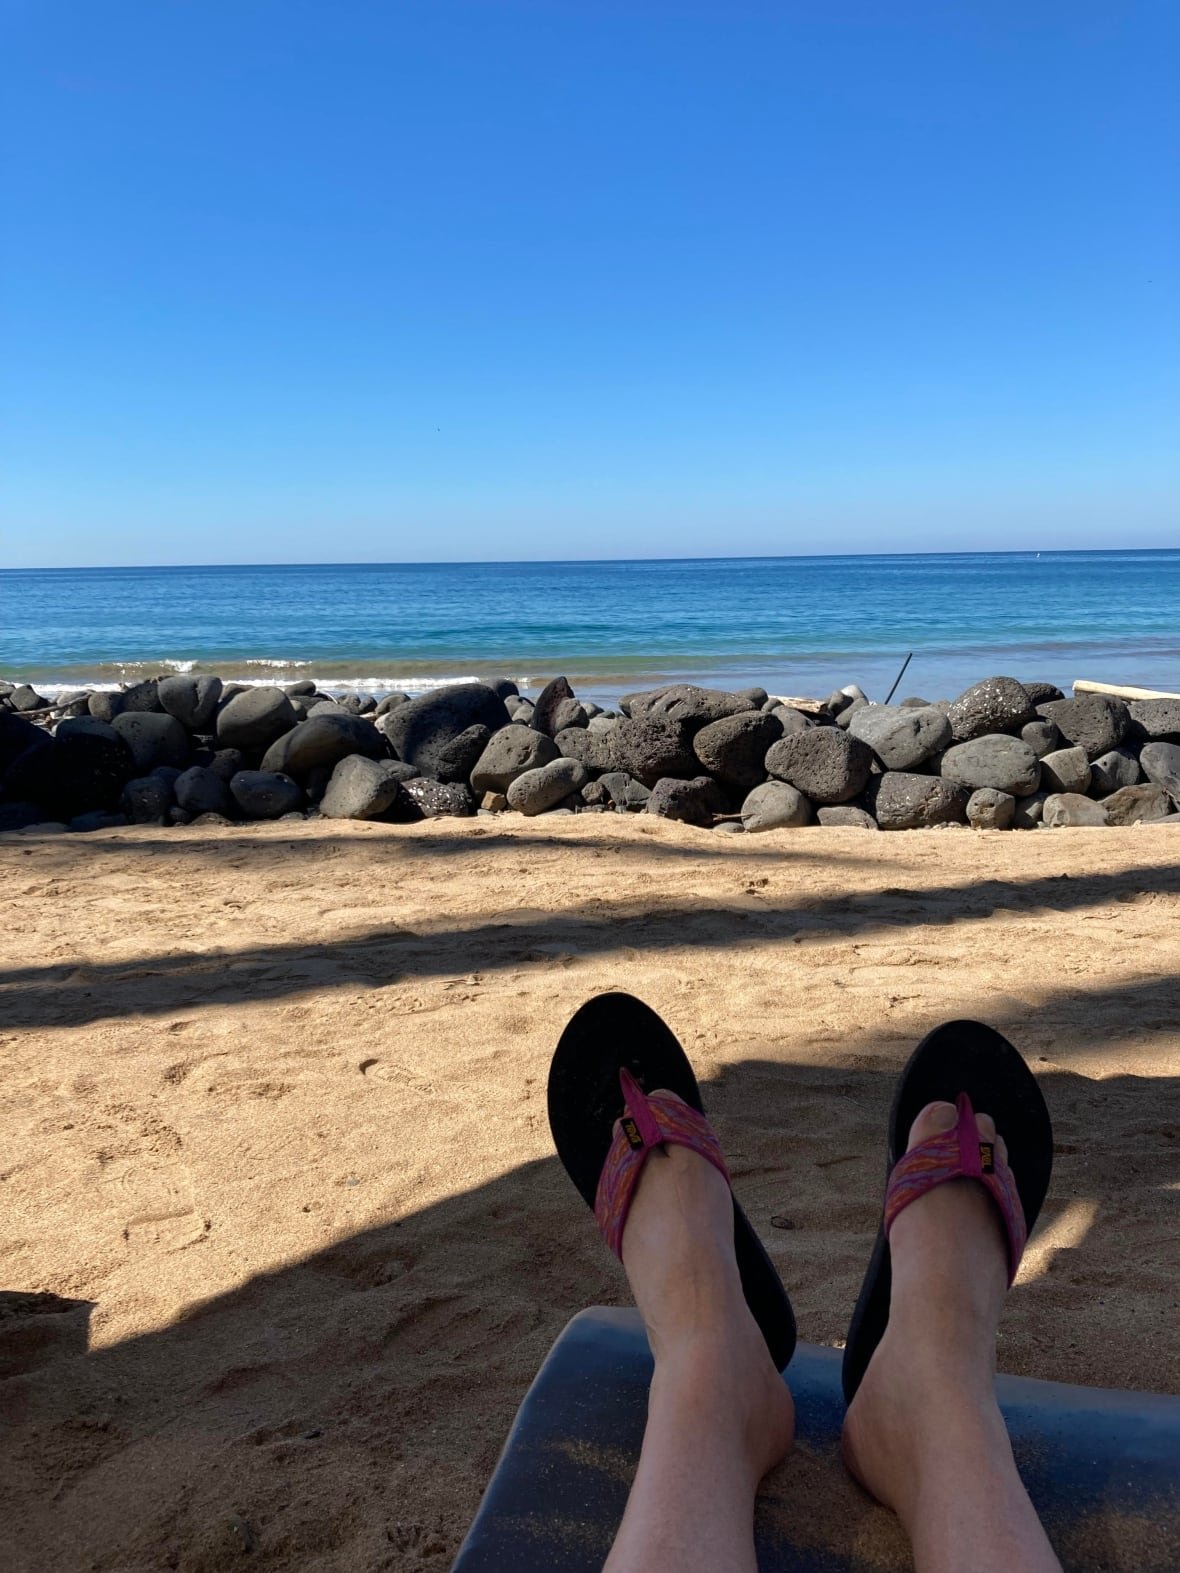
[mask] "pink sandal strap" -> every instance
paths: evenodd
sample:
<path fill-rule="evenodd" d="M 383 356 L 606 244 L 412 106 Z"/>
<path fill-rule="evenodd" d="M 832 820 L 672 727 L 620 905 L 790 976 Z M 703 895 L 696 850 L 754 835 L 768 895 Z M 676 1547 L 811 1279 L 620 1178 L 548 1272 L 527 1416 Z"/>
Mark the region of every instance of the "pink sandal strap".
<path fill-rule="evenodd" d="M 937 1186 L 957 1178 L 974 1178 L 984 1185 L 998 1207 L 1007 1238 L 1009 1262 L 1009 1287 L 1014 1281 L 1027 1239 L 1027 1229 L 1017 1186 L 1011 1170 L 997 1155 L 995 1143 L 980 1138 L 970 1097 L 963 1092 L 956 1101 L 958 1116 L 955 1128 L 916 1145 L 899 1158 L 890 1175 L 885 1198 L 884 1225 L 887 1238 L 896 1219 L 907 1206 Z"/>
<path fill-rule="evenodd" d="M 700 1154 L 730 1181 L 717 1138 L 704 1116 L 678 1099 L 658 1092 L 648 1097 L 627 1069 L 620 1069 L 620 1082 L 624 1098 L 624 1112 L 601 1173 L 595 1201 L 595 1215 L 600 1230 L 610 1249 L 621 1258 L 623 1233 L 640 1174 L 651 1150 L 662 1145 L 681 1145 Z"/>

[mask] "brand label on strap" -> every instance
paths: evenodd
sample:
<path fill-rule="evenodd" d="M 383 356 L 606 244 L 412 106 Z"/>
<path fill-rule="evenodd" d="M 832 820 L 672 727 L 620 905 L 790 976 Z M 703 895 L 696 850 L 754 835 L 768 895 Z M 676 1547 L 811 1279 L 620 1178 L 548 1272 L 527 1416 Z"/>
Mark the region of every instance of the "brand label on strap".
<path fill-rule="evenodd" d="M 630 1116 L 625 1116 L 621 1121 L 621 1129 L 631 1148 L 637 1150 L 643 1148 L 644 1142 L 634 1119 Z"/>
<path fill-rule="evenodd" d="M 981 1169 L 984 1174 L 991 1174 L 995 1171 L 994 1148 L 993 1143 L 980 1142 L 979 1149 Z"/>

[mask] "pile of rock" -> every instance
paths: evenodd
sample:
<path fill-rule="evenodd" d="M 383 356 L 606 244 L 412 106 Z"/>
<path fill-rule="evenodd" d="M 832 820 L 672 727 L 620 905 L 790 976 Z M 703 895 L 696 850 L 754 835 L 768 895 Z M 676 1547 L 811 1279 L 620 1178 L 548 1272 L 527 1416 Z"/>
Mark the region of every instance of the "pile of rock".
<path fill-rule="evenodd" d="M 548 684 L 533 702 L 506 679 L 450 685 L 419 696 L 330 698 L 308 681 L 283 688 L 225 685 L 216 677 L 175 677 L 147 680 L 118 691 L 78 691 L 49 703 L 28 686 L 0 683 L 0 831 L 48 824 L 80 831 L 126 824 L 218 823 L 300 816 L 402 822 L 446 815 L 644 812 L 727 833 L 831 824 L 888 830 L 964 825 L 994 829 L 1127 824 L 1173 817 L 1180 803 L 1180 699 L 1067 698 L 1053 685 L 990 677 L 951 701 L 873 705 L 855 685 L 820 700 L 776 700 L 759 688 L 733 693 L 680 684 L 626 696 L 615 712 L 578 699 L 563 677 Z"/>

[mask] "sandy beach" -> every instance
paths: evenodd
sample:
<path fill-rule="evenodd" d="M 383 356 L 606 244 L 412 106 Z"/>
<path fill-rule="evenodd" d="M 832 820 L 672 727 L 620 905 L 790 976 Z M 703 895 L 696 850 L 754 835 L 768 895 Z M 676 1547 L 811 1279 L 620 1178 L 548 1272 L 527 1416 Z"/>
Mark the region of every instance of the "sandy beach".
<path fill-rule="evenodd" d="M 1054 1186 L 1003 1323 L 999 1366 L 1012 1373 L 1101 1385 L 1180 1392 L 1180 833 L 1171 825 L 1026 833 L 807 831 L 729 838 L 654 819 L 435 821 L 413 826 L 316 822 L 48 837 L 20 834 L 0 840 L 3 1260 L 0 1269 L 0 1416 L 9 1434 L 0 1562 L 16 1571 L 175 1569 L 198 1573 L 240 1564 L 269 1569 L 444 1569 L 460 1543 L 520 1398 L 565 1319 L 587 1303 L 627 1303 L 626 1284 L 552 1153 L 543 1101 L 549 1054 L 565 1019 L 591 992 L 624 987 L 662 1012 L 693 1058 L 744 1204 L 787 1281 L 805 1340 L 838 1345 L 864 1269 L 879 1207 L 885 1115 L 896 1071 L 923 1032 L 946 1017 L 977 1015 L 1012 1036 L 1040 1076 L 1058 1135 Z M 894 1524 L 824 1461 L 799 1456 L 785 1465 L 785 1499 L 830 1515 L 830 1534 L 881 1569 L 907 1565 Z"/>

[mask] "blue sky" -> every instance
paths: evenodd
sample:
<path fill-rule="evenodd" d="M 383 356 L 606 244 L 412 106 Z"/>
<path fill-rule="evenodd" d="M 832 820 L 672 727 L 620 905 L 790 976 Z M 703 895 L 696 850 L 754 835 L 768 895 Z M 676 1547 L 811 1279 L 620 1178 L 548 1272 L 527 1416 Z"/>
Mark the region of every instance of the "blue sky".
<path fill-rule="evenodd" d="M 680 4 L 609 0 L 0 0 L 0 332 L 0 552 L 6 565 L 549 558 L 1176 544 L 1180 537 L 1180 208 L 1178 194 L 1180 9 L 1170 0 L 963 0 Z"/>

